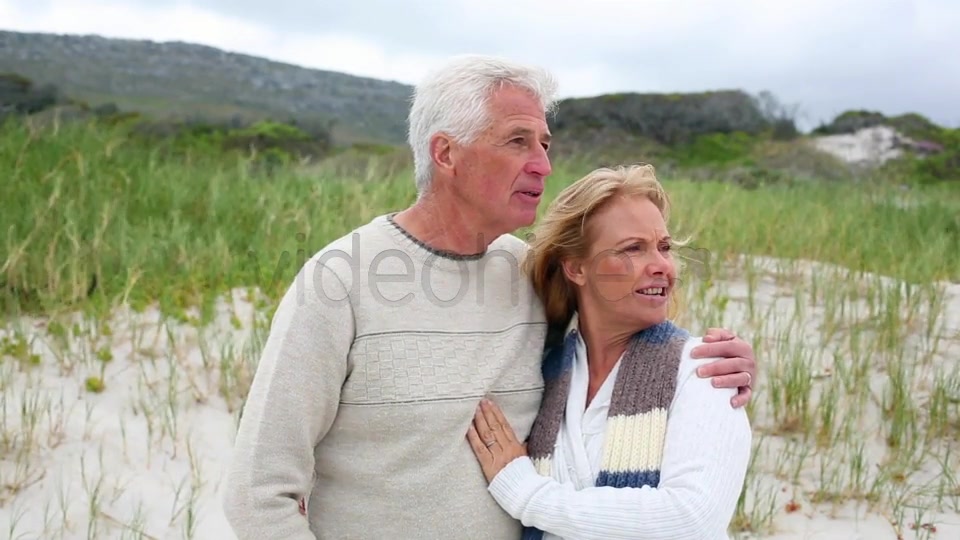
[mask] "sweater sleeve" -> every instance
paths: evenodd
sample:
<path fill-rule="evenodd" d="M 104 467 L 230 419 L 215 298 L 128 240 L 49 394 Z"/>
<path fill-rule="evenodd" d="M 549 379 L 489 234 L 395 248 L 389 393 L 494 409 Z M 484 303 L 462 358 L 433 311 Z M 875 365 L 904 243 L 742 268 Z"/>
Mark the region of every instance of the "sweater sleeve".
<path fill-rule="evenodd" d="M 575 487 L 538 474 L 528 456 L 515 459 L 495 477 L 489 488 L 492 495 L 509 514 L 523 523 L 569 540 L 634 539 L 725 539 L 745 478 L 751 451 L 751 428 L 744 408 L 733 409 L 729 401 L 737 389 L 715 389 L 709 379 L 697 376 L 694 369 L 706 360 L 690 360 L 686 354 L 679 374 L 679 384 L 668 418 L 659 487 L 628 488 L 590 487 L 578 491 Z"/>
<path fill-rule="evenodd" d="M 304 267 L 279 304 L 243 409 L 225 482 L 223 502 L 225 517 L 239 540 L 268 539 L 315 540 L 306 517 L 299 512 L 299 499 L 309 497 L 315 468 L 314 448 L 330 428 L 337 411 L 342 384 L 347 374 L 348 355 L 354 335 L 354 314 L 347 297 L 347 288 L 330 269 L 311 260 Z"/>

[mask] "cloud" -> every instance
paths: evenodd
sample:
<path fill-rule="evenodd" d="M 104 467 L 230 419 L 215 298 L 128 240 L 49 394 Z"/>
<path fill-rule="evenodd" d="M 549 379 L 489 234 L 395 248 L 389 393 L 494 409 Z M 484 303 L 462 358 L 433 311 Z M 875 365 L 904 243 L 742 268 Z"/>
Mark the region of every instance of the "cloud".
<path fill-rule="evenodd" d="M 799 105 L 813 124 L 852 108 L 870 108 L 893 114 L 915 110 L 945 124 L 960 126 L 960 56 L 951 52 L 960 49 L 960 2 L 949 0 L 810 0 L 788 4 L 758 0 L 699 1 L 635 0 L 517 0 L 397 2 L 393 0 L 355 0 L 351 2 L 317 2 L 309 0 L 194 0 L 188 3 L 168 0 L 45 0 L 0 0 L 0 26 L 15 30 L 72 33 L 97 33 L 105 36 L 190 41 L 311 67 L 412 83 L 449 55 L 468 52 L 498 54 L 547 66 L 560 77 L 562 94 L 580 96 L 619 91 L 692 91 L 721 88 L 741 88 L 751 92 L 770 90 L 785 103 Z"/>

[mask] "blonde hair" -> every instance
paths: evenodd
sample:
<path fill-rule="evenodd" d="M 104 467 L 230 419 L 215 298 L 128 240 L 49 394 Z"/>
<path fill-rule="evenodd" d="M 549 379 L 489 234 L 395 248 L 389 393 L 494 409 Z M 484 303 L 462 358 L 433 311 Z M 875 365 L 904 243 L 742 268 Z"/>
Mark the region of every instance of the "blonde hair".
<path fill-rule="evenodd" d="M 616 197 L 642 196 L 651 201 L 660 210 L 665 222 L 669 221 L 671 205 L 670 198 L 656 177 L 654 167 L 648 163 L 628 166 L 596 169 L 566 188 L 551 203 L 533 233 L 528 254 L 523 263 L 523 267 L 544 307 L 549 325 L 554 328 L 566 326 L 577 307 L 574 287 L 566 279 L 562 266 L 563 260 L 586 257 L 591 240 L 589 221 L 592 216 Z M 672 245 L 681 246 L 686 242 L 674 240 Z M 675 310 L 674 301 L 672 297 L 671 308 Z M 677 260 L 678 272 L 681 264 Z"/>

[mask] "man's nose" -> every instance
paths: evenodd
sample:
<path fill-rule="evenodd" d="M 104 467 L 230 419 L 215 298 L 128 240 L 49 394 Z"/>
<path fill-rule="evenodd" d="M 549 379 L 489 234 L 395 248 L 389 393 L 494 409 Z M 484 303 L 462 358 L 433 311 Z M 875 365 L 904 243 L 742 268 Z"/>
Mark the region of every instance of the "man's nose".
<path fill-rule="evenodd" d="M 534 154 L 528 162 L 525 171 L 529 174 L 544 177 L 549 176 L 552 171 L 552 166 L 546 149 L 538 145 L 536 150 L 534 150 Z"/>

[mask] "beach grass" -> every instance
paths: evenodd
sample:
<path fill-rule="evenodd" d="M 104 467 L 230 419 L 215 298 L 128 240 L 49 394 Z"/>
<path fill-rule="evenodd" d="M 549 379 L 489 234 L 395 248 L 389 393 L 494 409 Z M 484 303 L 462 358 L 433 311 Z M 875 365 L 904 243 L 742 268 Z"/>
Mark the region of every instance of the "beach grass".
<path fill-rule="evenodd" d="M 403 208 L 415 199 L 411 170 L 375 156 L 346 167 L 327 163 L 253 167 L 250 158 L 201 152 L 175 155 L 128 136 L 124 128 L 69 123 L 42 129 L 10 123 L 0 133 L 0 177 L 6 179 L 1 215 L 0 306 L 6 319 L 0 337 L 0 526 L 13 538 L 207 538 L 223 534 L 218 495 L 223 463 L 275 304 L 307 256 L 374 216 Z M 935 538 L 960 529 L 960 236 L 960 190 L 934 187 L 906 189 L 888 182 L 794 182 L 749 188 L 672 174 L 661 179 L 673 198 L 672 235 L 693 238 L 678 254 L 686 260 L 680 321 L 696 334 L 717 326 L 730 328 L 754 345 L 760 372 L 749 410 L 755 435 L 750 472 L 730 530 L 735 536 L 792 537 L 790 531 L 851 527 L 893 538 Z M 593 167 L 588 161 L 555 162 L 546 200 Z"/>

